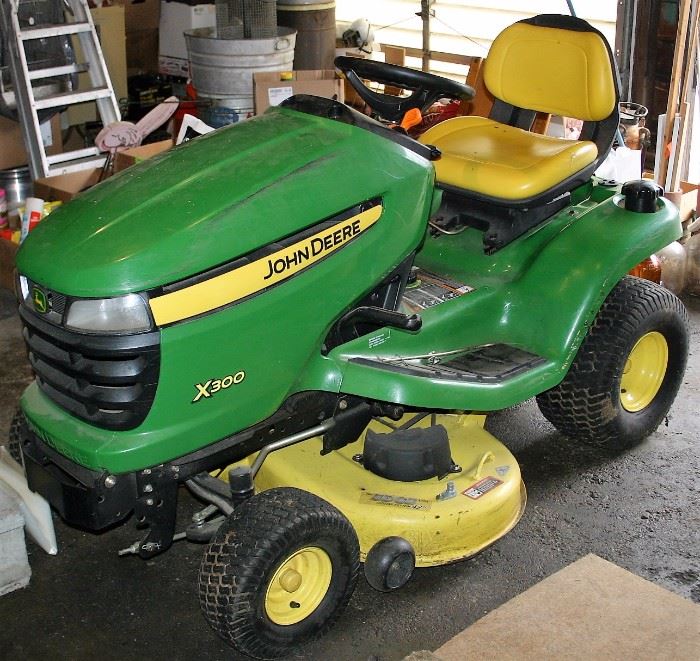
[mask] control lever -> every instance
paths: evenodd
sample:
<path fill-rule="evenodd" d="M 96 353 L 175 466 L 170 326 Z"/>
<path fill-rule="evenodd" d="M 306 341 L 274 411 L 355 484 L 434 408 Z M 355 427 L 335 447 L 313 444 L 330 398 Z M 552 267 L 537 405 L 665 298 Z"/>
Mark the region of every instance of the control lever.
<path fill-rule="evenodd" d="M 350 311 L 339 320 L 338 324 L 338 328 L 342 330 L 345 326 L 361 323 L 368 323 L 379 326 L 387 326 L 404 330 L 413 331 L 418 331 L 422 326 L 422 320 L 419 314 L 415 314 L 407 315 L 402 313 L 381 308 L 369 306 L 361 306 Z"/>

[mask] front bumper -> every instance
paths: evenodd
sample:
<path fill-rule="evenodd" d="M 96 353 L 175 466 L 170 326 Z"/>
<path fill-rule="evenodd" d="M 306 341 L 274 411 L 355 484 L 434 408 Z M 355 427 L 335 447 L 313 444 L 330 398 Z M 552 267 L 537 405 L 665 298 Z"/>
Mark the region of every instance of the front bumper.
<path fill-rule="evenodd" d="M 99 531 L 123 520 L 135 509 L 137 498 L 137 482 L 135 474 L 123 474 L 107 481 L 108 473 L 90 470 L 73 462 L 49 447 L 31 429 L 27 428 L 23 433 L 22 446 L 29 488 L 43 496 L 67 523 L 92 531 Z M 114 478 L 113 486 L 108 486 Z"/>
<path fill-rule="evenodd" d="M 103 469 L 88 468 L 78 462 L 81 457 L 67 454 L 73 447 L 67 443 L 61 444 L 34 422 L 25 407 L 27 422 L 20 433 L 29 487 L 44 497 L 59 513 L 67 523 L 92 531 L 100 531 L 124 520 L 133 512 L 139 528 L 147 530 L 137 553 L 143 558 L 148 558 L 166 550 L 172 544 L 176 517 L 178 485 L 194 476 L 235 462 L 258 451 L 267 444 L 308 428 L 311 422 L 331 418 L 338 405 L 338 396 L 330 393 L 308 392 L 292 395 L 273 416 L 242 432 L 225 438 L 169 462 L 122 473 L 111 473 Z M 54 443 L 65 451 L 59 452 L 52 447 Z"/>
<path fill-rule="evenodd" d="M 177 467 L 164 465 L 131 473 L 112 475 L 105 471 L 94 471 L 81 466 L 52 449 L 26 425 L 22 435 L 22 448 L 29 488 L 43 496 L 67 523 L 94 532 L 100 531 L 122 521 L 134 511 L 138 526 L 146 531 L 138 547 L 138 554 L 143 558 L 149 558 L 168 549 L 173 541 L 177 504 L 177 488 L 180 475 Z"/>

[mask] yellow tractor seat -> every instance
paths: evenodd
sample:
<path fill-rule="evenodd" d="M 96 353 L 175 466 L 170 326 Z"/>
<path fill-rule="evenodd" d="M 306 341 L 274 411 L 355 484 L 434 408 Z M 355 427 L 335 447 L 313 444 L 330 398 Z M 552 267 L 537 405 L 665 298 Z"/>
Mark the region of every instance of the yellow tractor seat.
<path fill-rule="evenodd" d="M 604 36 L 587 22 L 575 17 L 544 14 L 520 21 L 502 31 L 495 39 L 484 64 L 484 84 L 495 100 L 488 118 L 472 116 L 457 117 L 434 126 L 421 136 L 420 142 L 438 147 L 443 156 L 435 162 L 437 183 L 459 194 L 505 207 L 526 209 L 546 205 L 588 180 L 610 149 L 618 123 L 618 85 L 614 58 Z M 531 129 L 537 112 L 576 118 L 583 122 L 580 141 L 573 141 L 532 133 Z"/>
<path fill-rule="evenodd" d="M 420 141 L 437 147 L 443 154 L 435 163 L 436 177 L 439 183 L 474 192 L 485 196 L 507 200 L 520 200 L 534 197 L 554 187 L 594 162 L 599 154 L 596 145 L 590 141 L 574 141 L 537 134 L 481 117 L 465 116 L 450 119 L 431 128 L 421 136 Z"/>

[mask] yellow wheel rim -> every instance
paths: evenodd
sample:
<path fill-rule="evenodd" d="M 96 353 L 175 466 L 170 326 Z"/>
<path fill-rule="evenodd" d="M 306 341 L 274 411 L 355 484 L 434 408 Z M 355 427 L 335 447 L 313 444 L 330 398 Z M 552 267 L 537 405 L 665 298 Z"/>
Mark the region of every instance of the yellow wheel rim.
<path fill-rule="evenodd" d="M 282 563 L 273 575 L 266 592 L 264 605 L 267 616 L 275 624 L 285 626 L 297 624 L 313 613 L 323 600 L 330 585 L 332 574 L 332 566 L 331 559 L 325 551 L 317 547 L 306 547 L 297 551 Z"/>
<path fill-rule="evenodd" d="M 620 393 L 621 403 L 624 409 L 630 412 L 638 412 L 648 406 L 654 399 L 660 388 L 667 370 L 668 358 L 668 345 L 663 335 L 658 332 L 652 331 L 642 336 L 633 347 L 626 361 L 620 386 Z"/>

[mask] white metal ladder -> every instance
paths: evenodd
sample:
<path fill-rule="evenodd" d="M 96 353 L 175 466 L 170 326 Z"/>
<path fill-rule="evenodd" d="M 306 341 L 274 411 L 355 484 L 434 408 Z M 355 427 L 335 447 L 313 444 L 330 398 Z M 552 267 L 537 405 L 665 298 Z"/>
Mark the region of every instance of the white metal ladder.
<path fill-rule="evenodd" d="M 24 140 L 28 152 L 32 177 L 36 178 L 69 173 L 89 168 L 103 167 L 107 156 L 95 146 L 54 155 L 47 155 L 41 135 L 39 111 L 51 108 L 60 108 L 87 102 L 95 102 L 101 120 L 104 126 L 120 120 L 120 112 L 89 8 L 86 0 L 62 0 L 71 21 L 63 24 L 21 28 L 18 16 L 19 0 L 2 0 L 2 25 L 9 47 L 9 61 L 18 112 Z M 32 40 L 63 36 L 77 35 L 85 62 L 30 70 L 24 45 Z M 61 75 L 77 74 L 87 70 L 91 85 L 90 89 L 43 96 L 36 95 L 33 82 Z"/>

